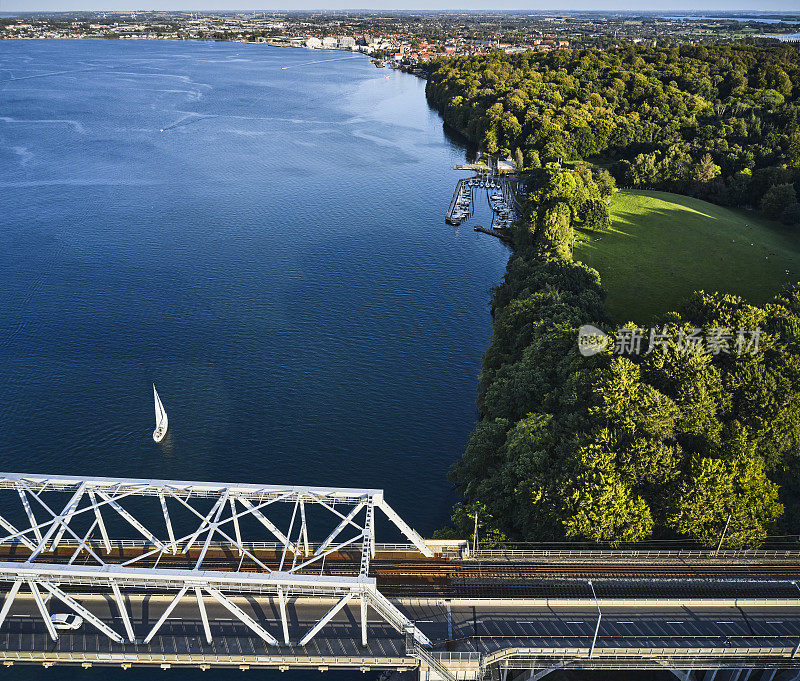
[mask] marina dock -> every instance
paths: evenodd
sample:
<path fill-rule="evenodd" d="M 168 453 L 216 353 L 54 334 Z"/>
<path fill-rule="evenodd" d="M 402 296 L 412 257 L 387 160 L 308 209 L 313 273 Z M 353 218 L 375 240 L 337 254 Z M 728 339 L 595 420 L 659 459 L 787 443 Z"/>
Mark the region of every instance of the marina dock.
<path fill-rule="evenodd" d="M 446 213 L 445 220 L 448 224 L 456 226 L 460 225 L 462 221 L 474 215 L 475 202 L 485 189 L 486 199 L 492 212 L 492 222 L 487 233 L 492 233 L 496 232 L 495 236 L 502 234 L 511 226 L 520 206 L 513 183 L 506 178 L 496 175 L 477 175 L 469 178 L 462 178 L 458 180 Z M 475 231 L 486 231 L 482 228 Z"/>
<path fill-rule="evenodd" d="M 498 238 L 507 243 L 511 243 L 512 239 L 509 235 L 501 232 L 497 230 L 476 225 L 474 228 L 474 231 L 494 236 Z"/>
<path fill-rule="evenodd" d="M 456 226 L 460 224 L 464 216 L 460 211 L 459 201 L 468 193 L 470 204 L 472 199 L 472 192 L 470 187 L 466 183 L 468 181 L 462 178 L 458 180 L 457 184 L 452 197 L 446 214 L 445 221 L 449 224 Z"/>

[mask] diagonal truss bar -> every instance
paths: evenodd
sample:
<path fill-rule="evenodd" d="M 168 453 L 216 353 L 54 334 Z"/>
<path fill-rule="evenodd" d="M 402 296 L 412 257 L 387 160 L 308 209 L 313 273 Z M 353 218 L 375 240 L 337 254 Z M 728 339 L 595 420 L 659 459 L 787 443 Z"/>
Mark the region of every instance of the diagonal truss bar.
<path fill-rule="evenodd" d="M 430 642 L 408 618 L 377 590 L 374 578 L 249 572 L 242 573 L 205 571 L 200 572 L 184 569 L 149 569 L 127 568 L 114 564 L 101 566 L 39 565 L 0 562 L 0 581 L 32 584 L 35 580 L 63 586 L 70 585 L 93 588 L 107 586 L 131 589 L 140 589 L 162 593 L 183 581 L 180 597 L 184 597 L 188 589 L 198 587 L 207 592 L 262 638 L 274 646 L 274 638 L 259 624 L 221 593 L 223 589 L 229 593 L 241 596 L 249 594 L 273 597 L 282 592 L 284 600 L 288 592 L 302 596 L 323 596 L 340 598 L 344 595 L 351 593 L 365 599 L 378 615 L 401 634 L 411 627 L 417 641 L 428 646 Z M 146 644 L 154 636 L 180 600 L 177 595 L 149 635 Z M 124 603 L 120 595 L 116 600 L 124 613 Z M 12 599 L 7 597 L 6 602 L 10 608 Z M 132 629 L 126 633 L 131 638 Z M 284 636 L 288 636 L 288 625 Z M 42 612 L 45 618 L 46 608 Z"/>
<path fill-rule="evenodd" d="M 186 554 L 194 543 L 204 531 L 209 530 L 209 536 L 212 532 L 212 526 L 218 519 L 220 513 L 227 499 L 228 491 L 226 490 L 222 496 L 216 501 L 207 515 L 203 518 L 201 523 L 196 530 L 191 536 L 183 549 L 183 553 Z M 214 519 L 212 521 L 212 515 Z"/>
<path fill-rule="evenodd" d="M 277 591 L 282 628 L 285 646 L 290 644 L 288 626 L 288 621 L 286 607 L 286 594 L 282 588 L 278 588 Z"/>
<path fill-rule="evenodd" d="M 273 570 L 261 561 L 251 552 L 244 548 L 244 544 L 239 544 L 219 527 L 227 521 L 218 523 L 216 530 L 223 538 L 241 550 L 241 552 L 266 572 L 270 572 Z M 174 496 L 183 506 L 203 521 L 204 516 L 184 500 L 177 496 Z M 135 562 L 156 552 L 152 551 L 148 554 L 144 554 L 125 563 L 125 565 Z M 189 538 L 188 535 L 177 540 L 176 545 Z M 165 550 L 170 548 L 169 544 Z"/>
<path fill-rule="evenodd" d="M 328 536 L 317 549 L 315 553 L 318 554 L 322 553 L 338 536 L 348 524 L 353 524 L 360 532 L 363 528 L 352 522 L 354 518 L 366 504 L 366 502 L 362 501 L 353 508 L 347 516 L 343 516 L 341 521 Z"/>
<path fill-rule="evenodd" d="M 215 531 L 217 531 L 220 516 L 226 504 L 228 496 L 227 489 L 225 493 L 220 499 L 218 507 L 214 515 L 214 519 L 208 525 L 208 532 L 202 549 L 195 566 L 195 569 L 199 569 L 204 559 Z"/>
<path fill-rule="evenodd" d="M 183 586 L 173 599 L 162 614 L 161 616 L 154 626 L 144 639 L 144 644 L 148 644 L 152 639 L 187 592 L 189 587 L 187 586 Z"/>
<path fill-rule="evenodd" d="M 28 498 L 24 495 L 26 491 L 47 511 L 51 518 L 43 522 L 38 522 L 32 527 L 22 531 L 17 531 L 7 536 L 0 538 L 0 544 L 17 539 L 24 541 L 25 535 L 33 531 L 36 536 L 40 537 L 38 546 L 33 551 L 32 561 L 40 553 L 45 550 L 45 544 L 41 535 L 41 530 L 47 527 L 50 537 L 59 524 L 60 514 L 56 513 L 39 495 L 48 488 L 48 483 L 39 484 L 38 493 L 28 485 L 28 481 L 22 476 L 18 476 L 11 484 L 11 487 L 17 489 L 23 502 L 23 509 Z M 138 492 L 136 488 L 115 496 L 115 501 Z M 93 510 L 91 505 L 74 511 L 73 517 Z M 0 474 L 0 490 L 9 487 L 9 482 L 2 477 L 10 474 Z M 66 525 L 66 530 L 73 538 L 77 538 L 76 534 Z M 104 501 L 97 504 L 98 508 L 107 503 Z M 65 489 L 59 491 L 69 491 Z"/>
<path fill-rule="evenodd" d="M 89 490 L 89 495 L 96 521 L 100 529 L 101 535 L 107 554 L 110 554 L 112 550 L 110 539 L 98 505 L 94 491 Z"/>
<path fill-rule="evenodd" d="M 63 516 L 58 514 L 47 504 L 42 500 L 38 494 L 21 482 L 26 489 L 51 516 L 52 520 L 44 524 L 50 526 L 47 532 L 33 551 L 27 562 L 33 562 L 41 552 L 45 550 L 49 539 L 59 526 L 63 527 L 78 543 L 81 548 L 82 548 L 100 564 L 102 565 L 103 561 L 92 549 L 86 542 L 82 541 L 80 537 L 66 524 L 62 520 Z M 76 496 L 82 495 L 84 486 L 82 483 L 73 496 L 73 500 Z"/>
<path fill-rule="evenodd" d="M 32 580 L 28 580 L 28 585 L 30 589 L 43 620 L 53 641 L 58 641 L 58 635 L 51 619 L 50 614 L 43 599 L 36 583 Z"/>
<path fill-rule="evenodd" d="M 296 558 L 297 552 L 296 546 L 291 543 L 291 537 L 301 496 L 301 493 L 298 493 L 296 499 L 292 514 L 283 549 L 279 566 L 279 571 L 283 570 L 284 565 L 287 552 L 291 546 L 293 554 Z"/>
<path fill-rule="evenodd" d="M 289 549 L 294 553 L 297 550 L 294 546 L 288 539 L 261 511 L 257 509 L 251 501 L 245 497 L 239 497 L 239 500 L 261 524 L 269 530 L 282 544 L 287 545 L 288 542 Z"/>
<path fill-rule="evenodd" d="M 5 620 L 19 590 L 24 580 L 18 579 L 12 585 L 5 599 L 1 610 L 0 611 L 0 627 Z"/>
<path fill-rule="evenodd" d="M 322 506 L 335 515 L 344 520 L 345 515 L 337 510 L 334 505 L 328 504 L 320 495 L 308 494 L 317 503 Z M 367 503 L 372 499 L 371 493 L 366 493 L 363 497 L 354 501 L 353 504 L 362 503 L 360 502 Z M 349 523 L 360 530 L 362 528 L 351 520 Z M 332 503 L 336 503 L 334 499 Z"/>
<path fill-rule="evenodd" d="M 75 493 L 62 514 L 55 520 L 59 524 L 59 528 L 49 550 L 55 551 L 65 532 L 70 521 L 71 521 L 81 499 L 86 490 L 86 486 L 84 482 Z"/>
<path fill-rule="evenodd" d="M 163 492 L 159 492 L 158 496 L 159 496 L 160 503 L 165 521 L 165 525 L 167 530 L 169 539 L 173 554 L 177 553 L 177 544 L 171 520 L 167 506 L 165 497 Z"/>
<path fill-rule="evenodd" d="M 13 538 L 18 538 L 20 542 L 33 551 L 37 550 L 37 545 L 24 535 L 32 530 L 37 534 L 37 538 L 40 546 L 42 541 L 38 525 L 34 525 L 31 529 L 22 531 L 18 530 L 13 524 L 0 515 L 0 526 L 11 534 L 10 536 L 3 539 L 3 542 Z"/>
<path fill-rule="evenodd" d="M 430 639 L 418 629 L 414 623 L 412 622 L 374 587 L 364 592 L 364 595 L 368 597 L 369 603 L 373 608 L 380 615 L 399 632 L 403 632 L 412 629 L 415 640 L 422 645 L 428 646 L 432 645 Z"/>
<path fill-rule="evenodd" d="M 112 589 L 121 618 L 122 618 L 128 639 L 131 643 L 135 642 L 135 635 L 127 608 L 122 594 L 117 582 L 113 581 L 111 583 Z"/>
<path fill-rule="evenodd" d="M 117 633 L 77 601 L 57 587 L 47 582 L 41 582 L 41 585 L 57 598 L 65 604 L 107 636 L 118 643 L 124 643 L 124 638 Z"/>
<path fill-rule="evenodd" d="M 305 505 L 304 499 L 300 496 L 299 505 L 300 503 L 301 523 L 301 534 L 303 542 L 303 555 L 306 556 L 310 554 L 309 546 L 307 524 L 306 520 Z"/>
<path fill-rule="evenodd" d="M 239 518 L 237 514 L 234 497 L 229 497 L 229 501 L 232 521 L 234 526 L 234 534 L 239 555 L 243 555 L 241 530 L 239 523 Z"/>
<path fill-rule="evenodd" d="M 360 535 L 358 535 L 329 549 L 325 552 L 321 554 L 317 554 L 311 558 L 291 568 L 287 573 L 294 573 L 323 558 L 330 554 L 340 550 L 364 538 Z"/>
<path fill-rule="evenodd" d="M 207 588 L 206 591 L 247 626 L 266 642 L 275 646 L 279 645 L 278 641 L 256 621 L 218 590 L 213 588 Z"/>
<path fill-rule="evenodd" d="M 212 644 L 212 636 L 201 589 L 199 587 L 195 587 L 194 589 L 200 614 L 207 643 Z"/>
<path fill-rule="evenodd" d="M 20 486 L 17 490 L 28 519 L 37 541 L 41 543 L 42 537 L 41 530 L 36 520 L 35 515 L 31 507 L 25 491 Z"/>
<path fill-rule="evenodd" d="M 434 553 L 426 544 L 420 535 L 407 524 L 388 504 L 382 496 L 374 501 L 376 504 L 404 535 L 410 541 L 415 545 L 420 552 L 427 557 L 433 557 Z"/>
<path fill-rule="evenodd" d="M 79 543 L 77 547 L 74 551 L 68 563 L 68 564 L 72 564 L 76 560 L 80 553 L 82 549 L 88 545 L 89 538 L 97 525 L 97 521 L 96 518 L 84 535 L 82 540 Z"/>
<path fill-rule="evenodd" d="M 301 646 L 305 646 L 338 612 L 348 604 L 355 594 L 351 591 L 341 599 L 332 607 L 328 611 L 301 639 L 298 644 Z"/>
<path fill-rule="evenodd" d="M 109 496 L 103 490 L 97 490 L 97 494 L 109 504 L 113 509 L 146 538 L 162 550 L 166 550 L 164 544 L 130 513 Z"/>
<path fill-rule="evenodd" d="M 368 632 L 368 605 L 367 600 L 362 594 L 360 601 L 360 617 L 361 639 L 361 645 L 365 648 L 368 644 L 367 634 Z"/>

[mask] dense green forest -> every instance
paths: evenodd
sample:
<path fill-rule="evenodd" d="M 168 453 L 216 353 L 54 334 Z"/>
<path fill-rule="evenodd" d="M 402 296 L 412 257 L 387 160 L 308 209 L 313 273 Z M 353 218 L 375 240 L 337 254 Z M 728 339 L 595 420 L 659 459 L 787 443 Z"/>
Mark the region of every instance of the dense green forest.
<path fill-rule="evenodd" d="M 607 542 L 683 537 L 714 545 L 730 515 L 726 546 L 757 546 L 769 533 L 798 531 L 800 483 L 800 284 L 784 291 L 760 308 L 732 295 L 697 293 L 676 311 L 665 314 L 654 326 L 669 339 L 647 354 L 647 335 L 642 340 L 641 354 L 619 354 L 613 344 L 594 356 L 581 356 L 576 342 L 580 326 L 590 323 L 616 334 L 605 313 L 604 294 L 597 272 L 570 260 L 566 235 L 587 202 L 602 200 L 604 187 L 587 168 L 564 169 L 553 166 L 532 173 L 528 220 L 517 223 L 514 250 L 504 280 L 493 295 L 494 326 L 491 344 L 484 356 L 479 385 L 480 420 L 452 476 L 465 496 L 454 512 L 455 535 L 471 535 L 473 514 L 478 511 L 483 541 L 580 539 Z M 730 330 L 727 347 L 715 349 L 708 343 L 698 348 L 680 342 L 698 329 Z M 735 351 L 737 330 L 760 330 L 759 342 Z"/>
<path fill-rule="evenodd" d="M 585 540 L 614 543 L 655 538 L 685 538 L 715 546 L 727 523 L 726 547 L 757 546 L 769 535 L 800 532 L 800 284 L 787 288 L 762 307 L 725 293 L 698 292 L 672 312 L 665 311 L 655 326 L 662 341 L 650 350 L 645 332 L 640 353 L 623 352 L 611 342 L 599 353 L 584 357 L 577 348 L 579 327 L 591 323 L 614 337 L 625 335 L 607 317 L 599 273 L 571 259 L 573 228 L 606 229 L 614 180 L 608 171 L 577 160 L 604 154 L 619 179 L 626 183 L 643 156 L 653 158 L 654 175 L 647 183 L 712 196 L 728 202 L 737 186 L 769 209 L 769 194 L 786 193 L 780 214 L 791 219 L 800 136 L 792 83 L 799 82 L 795 49 L 740 46 L 657 48 L 634 47 L 615 50 L 452 59 L 435 65 L 427 91 L 448 120 L 490 151 L 518 151 L 525 159 L 529 197 L 513 231 L 514 250 L 503 281 L 493 293 L 493 337 L 482 363 L 478 401 L 480 420 L 451 476 L 464 495 L 443 535 L 469 536 L 477 512 L 482 542 Z M 756 333 L 759 342 L 738 346 L 745 333 Z"/>
<path fill-rule="evenodd" d="M 556 50 L 544 53 L 502 54 L 444 59 L 431 63 L 426 95 L 447 122 L 490 153 L 514 153 L 528 168 L 554 161 L 594 160 L 610 168 L 620 186 L 656 188 L 695 195 L 723 205 L 751 205 L 762 208 L 768 215 L 793 224 L 800 222 L 797 196 L 800 161 L 800 48 L 791 44 L 755 45 L 735 43 L 712 45 L 677 45 L 659 48 L 634 45 L 606 50 Z"/>

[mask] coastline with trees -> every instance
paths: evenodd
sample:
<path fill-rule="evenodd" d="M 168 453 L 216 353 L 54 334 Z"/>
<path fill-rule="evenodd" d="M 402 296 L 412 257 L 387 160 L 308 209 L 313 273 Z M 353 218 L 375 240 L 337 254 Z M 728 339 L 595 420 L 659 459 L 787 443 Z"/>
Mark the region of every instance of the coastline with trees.
<path fill-rule="evenodd" d="M 513 231 L 513 250 L 503 282 L 493 291 L 493 337 L 483 359 L 478 392 L 479 421 L 451 477 L 463 495 L 442 535 L 471 536 L 477 513 L 481 542 L 581 540 L 611 544 L 652 539 L 688 540 L 715 547 L 726 525 L 724 547 L 755 547 L 774 534 L 797 535 L 800 520 L 800 285 L 789 285 L 765 304 L 755 305 L 727 292 L 698 292 L 660 312 L 650 332 L 625 319 L 611 320 L 598 272 L 572 259 L 575 229 L 602 235 L 609 227 L 608 204 L 616 183 L 668 189 L 730 206 L 749 200 L 765 214 L 791 222 L 800 162 L 797 48 L 738 45 L 642 47 L 450 59 L 432 63 L 427 91 L 430 102 L 449 123 L 489 153 L 519 153 L 524 159 L 529 197 Z M 577 347 L 579 330 L 589 323 L 612 339 L 601 352 L 584 356 Z M 619 339 L 638 335 L 642 352 L 620 352 Z"/>

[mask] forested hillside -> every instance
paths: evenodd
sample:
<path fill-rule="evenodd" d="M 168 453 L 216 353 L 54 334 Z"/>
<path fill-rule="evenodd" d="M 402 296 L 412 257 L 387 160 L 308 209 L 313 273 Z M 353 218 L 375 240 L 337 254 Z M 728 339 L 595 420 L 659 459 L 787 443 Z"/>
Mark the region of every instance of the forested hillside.
<path fill-rule="evenodd" d="M 483 540 L 536 540 L 585 539 L 603 542 L 635 541 L 653 537 L 683 537 L 715 545 L 730 514 L 726 546 L 758 546 L 771 532 L 798 532 L 800 484 L 800 286 L 790 287 L 762 308 L 730 295 L 697 293 L 676 312 L 667 313 L 655 324 L 662 341 L 649 353 L 647 332 L 641 339 L 641 353 L 620 353 L 613 344 L 594 356 L 581 356 L 576 342 L 580 326 L 591 323 L 617 336 L 606 318 L 598 273 L 571 259 L 563 235 L 580 216 L 583 203 L 603 197 L 601 187 L 586 168 L 564 169 L 549 167 L 532 173 L 528 219 L 517 224 L 514 256 L 510 259 L 504 281 L 495 291 L 493 339 L 483 359 L 478 404 L 481 418 L 452 477 L 464 493 L 464 500 L 453 515 L 461 537 L 472 533 L 472 515 L 478 510 Z M 716 346 L 705 335 L 698 346 L 686 342 L 699 329 L 721 334 Z M 754 330 L 759 332 L 758 343 L 751 342 Z"/>
<path fill-rule="evenodd" d="M 726 547 L 757 546 L 770 534 L 800 532 L 800 285 L 790 286 L 762 307 L 725 293 L 698 292 L 672 312 L 665 310 L 655 325 L 659 342 L 648 344 L 648 330 L 642 330 L 641 351 L 620 348 L 620 340 L 638 333 L 634 324 L 620 331 L 607 317 L 599 273 L 571 259 L 573 228 L 605 229 L 614 181 L 607 171 L 577 161 L 603 154 L 622 183 L 655 185 L 711 196 L 720 202 L 760 202 L 765 210 L 789 220 L 797 209 L 793 182 L 800 162 L 800 136 L 793 84 L 798 82 L 797 50 L 784 46 L 679 47 L 659 49 L 636 47 L 614 50 L 458 58 L 435 65 L 427 93 L 449 121 L 490 152 L 511 152 L 524 157 L 529 197 L 513 230 L 514 250 L 503 282 L 493 293 L 493 337 L 482 364 L 478 401 L 480 420 L 452 477 L 465 497 L 454 511 L 455 535 L 470 536 L 477 511 L 482 541 L 590 540 L 609 543 L 657 538 L 685 538 L 715 546 L 727 523 Z M 581 325 L 603 328 L 612 340 L 603 352 L 583 357 L 576 342 Z M 783 196 L 780 212 L 768 197 Z"/>
<path fill-rule="evenodd" d="M 800 48 L 789 44 L 769 45 L 724 44 L 702 46 L 685 45 L 657 48 L 635 45 L 607 50 L 556 50 L 544 53 L 498 54 L 441 60 L 432 64 L 427 87 L 428 100 L 441 112 L 445 120 L 490 153 L 518 153 L 527 168 L 558 160 L 597 159 L 610 167 L 620 186 L 659 188 L 693 195 L 726 205 L 752 205 L 763 208 L 767 215 L 795 224 L 800 218 L 796 187 L 800 157 Z"/>

